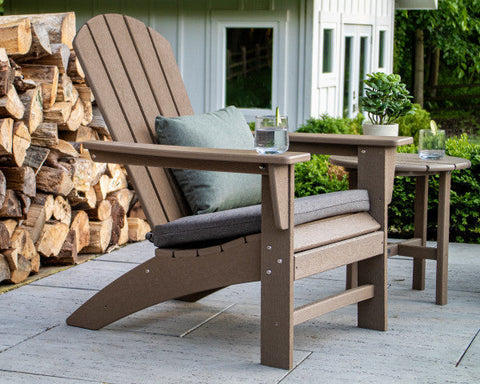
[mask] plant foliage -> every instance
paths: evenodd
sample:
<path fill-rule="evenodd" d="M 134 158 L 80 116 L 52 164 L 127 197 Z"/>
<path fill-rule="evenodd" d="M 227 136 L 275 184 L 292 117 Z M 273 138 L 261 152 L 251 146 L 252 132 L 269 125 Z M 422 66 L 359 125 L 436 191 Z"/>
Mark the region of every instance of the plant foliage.
<path fill-rule="evenodd" d="M 426 110 L 422 108 L 418 104 L 414 104 L 413 113 L 407 115 L 399 118 L 397 122 L 399 125 L 399 136 L 408 136 L 413 137 L 416 144 L 418 144 L 418 134 L 421 129 L 430 129 L 430 124 L 431 118 L 430 113 Z"/>
<path fill-rule="evenodd" d="M 446 152 L 448 156 L 460 157 L 470 160 L 472 164 L 471 168 L 452 172 L 451 189 L 450 220 L 450 241 L 474 243 L 480 244 L 480 145 L 471 143 L 465 134 L 458 138 L 449 138 L 446 143 Z M 409 177 L 396 177 L 395 182 L 392 202 L 389 208 L 389 232 L 392 237 L 409 238 L 413 236 L 415 182 L 415 178 Z M 429 190 L 428 233 L 429 240 L 435 240 L 438 211 L 438 201 L 439 185 L 438 176 L 430 177 Z M 416 152 L 416 145 L 398 148 L 402 152 Z"/>
<path fill-rule="evenodd" d="M 360 102 L 362 111 L 367 113 L 372 124 L 393 124 L 398 118 L 412 113 L 413 105 L 410 100 L 412 97 L 407 89 L 405 84 L 401 82 L 401 77 L 396 74 L 386 74 L 382 72 L 369 73 L 364 81 L 367 86 L 365 90 L 365 96 L 360 97 Z"/>
<path fill-rule="evenodd" d="M 450 219 L 450 241 L 476 243 L 480 243 L 480 144 L 474 144 L 465 134 L 458 138 L 449 138 L 446 143 L 446 152 L 448 156 L 460 157 L 470 160 L 472 164 L 472 168 L 452 172 L 452 177 Z M 295 169 L 295 196 L 300 197 L 348 189 L 348 177 L 340 167 L 335 167 L 329 163 L 329 156 L 322 156 L 312 155 L 312 159 L 308 162 L 296 164 Z M 389 209 L 389 237 L 409 238 L 413 237 L 415 185 L 415 177 L 396 177 L 393 194 L 392 202 Z M 302 132 L 327 133 L 353 133 L 359 130 L 363 117 L 359 116 L 355 119 L 343 119 L 333 118 L 325 115 L 318 119 L 310 119 L 297 131 Z M 399 119 L 400 134 L 417 136 L 419 129 L 428 128 L 430 121 L 429 113 L 419 107 L 415 113 Z M 430 177 L 429 196 L 428 234 L 430 240 L 435 240 L 439 186 L 438 181 L 438 176 Z M 398 148 L 400 153 L 417 153 L 417 146 L 414 144 Z"/>

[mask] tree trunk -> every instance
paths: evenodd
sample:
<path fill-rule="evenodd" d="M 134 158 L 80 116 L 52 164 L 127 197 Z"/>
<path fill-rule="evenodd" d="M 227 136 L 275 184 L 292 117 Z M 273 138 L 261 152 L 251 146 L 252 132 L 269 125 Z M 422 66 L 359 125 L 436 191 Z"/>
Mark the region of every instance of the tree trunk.
<path fill-rule="evenodd" d="M 414 92 L 414 97 L 416 104 L 417 102 L 422 108 L 424 104 L 424 35 L 423 30 L 417 29 L 415 32 L 415 53 Z"/>
<path fill-rule="evenodd" d="M 432 57 L 430 69 L 430 73 L 429 84 L 431 88 L 430 97 L 435 98 L 437 95 L 437 91 L 436 87 L 438 86 L 439 73 L 440 61 L 440 50 L 438 47 L 434 47 L 432 54 Z"/>

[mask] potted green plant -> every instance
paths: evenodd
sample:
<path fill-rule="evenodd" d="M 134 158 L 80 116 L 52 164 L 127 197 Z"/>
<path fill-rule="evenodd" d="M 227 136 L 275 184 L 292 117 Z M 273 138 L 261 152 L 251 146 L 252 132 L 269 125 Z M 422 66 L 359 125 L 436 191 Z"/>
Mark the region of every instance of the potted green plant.
<path fill-rule="evenodd" d="M 367 114 L 370 123 L 364 123 L 363 128 L 364 134 L 371 135 L 398 136 L 398 126 L 395 122 L 399 117 L 414 113 L 414 109 L 409 92 L 406 88 L 405 84 L 401 82 L 401 77 L 396 74 L 386 74 L 382 72 L 369 73 L 364 81 L 366 85 L 365 92 L 365 96 L 360 97 L 360 103 L 362 112 Z"/>

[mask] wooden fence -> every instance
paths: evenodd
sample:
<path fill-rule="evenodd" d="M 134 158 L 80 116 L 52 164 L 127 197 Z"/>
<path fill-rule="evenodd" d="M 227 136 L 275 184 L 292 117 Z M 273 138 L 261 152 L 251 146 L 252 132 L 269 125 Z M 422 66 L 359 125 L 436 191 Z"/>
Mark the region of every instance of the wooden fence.
<path fill-rule="evenodd" d="M 437 102 L 450 101 L 466 101 L 480 98 L 480 84 L 454 84 L 450 85 L 440 85 L 432 87 L 425 87 L 426 93 L 424 100 L 427 101 Z M 454 90 L 460 90 L 463 89 L 466 91 L 464 94 L 456 94 Z"/>
<path fill-rule="evenodd" d="M 260 71 L 263 68 L 272 66 L 272 53 L 271 46 L 269 45 L 260 46 L 258 43 L 255 48 L 248 50 L 244 45 L 239 52 L 233 52 L 227 49 L 227 80 L 231 80 L 240 76 L 246 77 L 248 73 Z"/>

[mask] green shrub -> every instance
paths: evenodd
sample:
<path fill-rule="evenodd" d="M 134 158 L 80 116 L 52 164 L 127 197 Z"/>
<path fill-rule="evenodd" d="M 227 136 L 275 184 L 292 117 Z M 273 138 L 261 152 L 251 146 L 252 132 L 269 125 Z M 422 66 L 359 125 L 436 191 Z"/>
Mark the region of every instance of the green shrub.
<path fill-rule="evenodd" d="M 397 121 L 399 125 L 399 136 L 409 136 L 413 137 L 416 144 L 418 144 L 418 133 L 420 129 L 430 129 L 430 123 L 431 117 L 429 112 L 421 108 L 419 104 L 414 104 L 414 113 L 399 118 Z"/>
<path fill-rule="evenodd" d="M 460 157 L 470 160 L 472 164 L 471 169 L 452 171 L 450 217 L 450 241 L 457 242 L 480 243 L 480 145 L 471 143 L 465 134 L 458 138 L 449 138 L 446 143 L 446 152 L 448 156 Z M 395 182 L 392 201 L 389 211 L 389 231 L 391 237 L 408 238 L 413 236 L 415 178 L 409 177 L 397 178 Z M 436 239 L 436 226 L 438 211 L 438 195 L 439 187 L 438 176 L 431 176 L 429 186 L 428 237 L 431 241 Z M 416 152 L 416 146 L 400 147 L 400 152 Z"/>
<path fill-rule="evenodd" d="M 322 114 L 319 118 L 311 118 L 307 120 L 306 124 L 300 126 L 300 127 L 296 132 L 311 133 L 345 134 L 361 134 L 361 128 L 364 118 L 360 113 L 354 119 L 346 118 L 340 118 L 332 117 L 326 114 Z"/>
<path fill-rule="evenodd" d="M 347 175 L 340 172 L 335 172 L 338 168 L 331 165 L 328 160 L 330 156 L 324 155 L 312 155 L 311 161 L 295 164 L 295 193 L 296 197 L 301 197 L 325 193 L 348 189 L 348 180 Z"/>
<path fill-rule="evenodd" d="M 295 169 L 295 193 L 297 197 L 300 197 L 348 189 L 348 179 L 346 174 L 337 167 L 331 165 L 328 160 L 329 155 L 312 155 L 312 159 L 307 162 L 296 164 Z M 355 119 L 343 118 L 337 118 L 324 114 L 318 118 L 311 118 L 297 130 L 297 132 L 310 133 L 351 134 L 360 134 L 363 118 L 360 113 Z"/>

